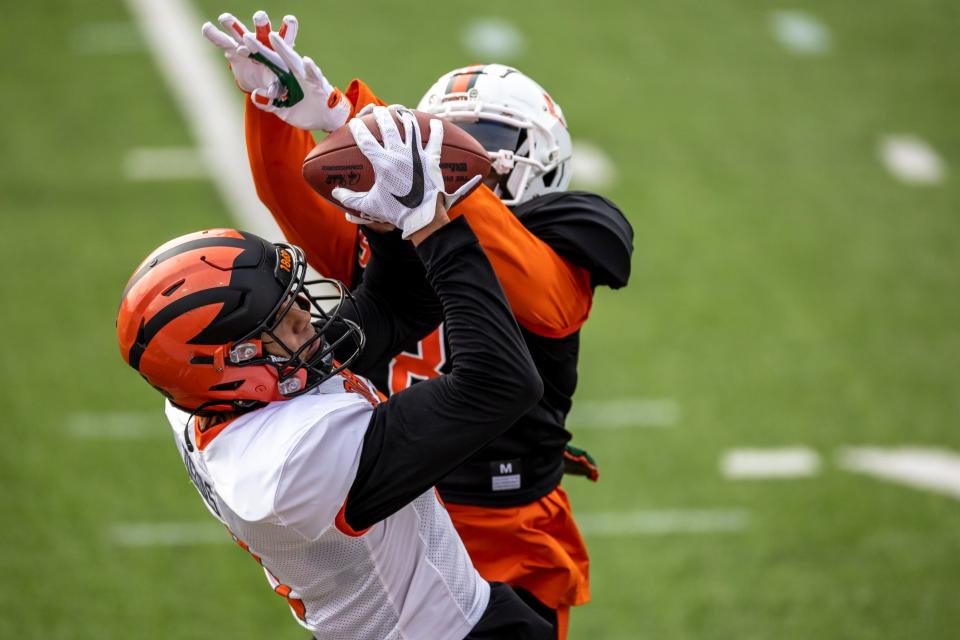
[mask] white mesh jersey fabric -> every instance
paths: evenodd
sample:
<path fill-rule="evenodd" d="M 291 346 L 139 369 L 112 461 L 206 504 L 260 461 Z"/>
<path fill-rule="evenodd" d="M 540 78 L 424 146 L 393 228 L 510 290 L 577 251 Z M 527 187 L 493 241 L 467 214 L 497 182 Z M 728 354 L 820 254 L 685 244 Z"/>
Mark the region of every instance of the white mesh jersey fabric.
<path fill-rule="evenodd" d="M 195 451 L 188 451 L 183 440 L 187 416 L 168 404 L 167 416 L 190 477 L 212 513 L 263 567 L 272 590 L 287 599 L 295 619 L 321 640 L 401 639 L 461 640 L 479 620 L 489 600 L 489 585 L 477 574 L 443 506 L 432 489 L 360 536 L 346 535 L 334 523 L 356 473 L 359 455 L 372 407 L 361 395 L 345 392 L 342 378 L 333 378 L 310 394 L 274 404 L 236 419 L 200 449 L 191 425 L 186 431 Z"/>

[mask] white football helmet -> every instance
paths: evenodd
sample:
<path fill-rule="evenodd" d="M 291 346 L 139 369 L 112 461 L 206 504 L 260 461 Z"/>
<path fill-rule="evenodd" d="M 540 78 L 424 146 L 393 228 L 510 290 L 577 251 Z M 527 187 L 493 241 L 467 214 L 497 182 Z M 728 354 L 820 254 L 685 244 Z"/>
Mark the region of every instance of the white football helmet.
<path fill-rule="evenodd" d="M 565 190 L 570 182 L 571 139 L 560 107 L 539 84 L 514 68 L 498 64 L 468 66 L 451 71 L 435 82 L 419 102 L 417 109 L 454 122 L 476 138 L 487 150 L 499 179 L 494 190 L 507 206 L 520 204 L 545 193 Z"/>

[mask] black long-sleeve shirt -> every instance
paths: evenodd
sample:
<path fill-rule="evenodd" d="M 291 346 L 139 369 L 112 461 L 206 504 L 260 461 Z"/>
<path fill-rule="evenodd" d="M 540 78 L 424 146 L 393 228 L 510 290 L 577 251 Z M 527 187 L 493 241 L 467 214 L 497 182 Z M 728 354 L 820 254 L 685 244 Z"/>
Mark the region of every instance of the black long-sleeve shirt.
<path fill-rule="evenodd" d="M 559 484 L 563 474 L 563 451 L 572 434 L 564 427 L 576 387 L 580 331 L 559 338 L 542 336 L 521 328 L 521 333 L 544 383 L 543 397 L 508 430 L 486 445 L 440 481 L 438 487 L 443 500 L 455 503 L 502 507 L 526 504 L 547 494 Z M 562 257 L 588 270 L 593 286 L 624 287 L 629 279 L 633 232 L 628 221 L 614 204 L 599 195 L 582 192 L 562 192 L 540 196 L 513 209 L 517 217 L 530 231 L 545 241 Z M 386 390 L 392 359 L 400 352 L 417 353 L 419 340 L 435 328 L 441 319 L 438 313 L 432 326 L 417 325 L 407 343 L 394 343 L 377 351 L 366 349 L 360 370 L 381 389 Z M 383 269 L 384 260 L 376 261 L 377 255 L 398 261 L 400 240 L 367 233 L 373 258 L 363 274 L 363 286 L 397 293 L 402 288 L 390 285 L 389 277 L 397 278 L 397 267 Z M 429 298 L 410 291 L 392 301 L 398 313 L 424 312 L 420 319 L 426 321 Z M 444 354 L 451 351 L 444 323 Z M 449 357 L 440 369 L 444 374 L 450 371 Z M 487 371 L 488 376 L 501 375 L 497 369 Z M 425 383 L 417 382 L 403 394 Z M 409 255 L 402 264 L 410 265 Z"/>
<path fill-rule="evenodd" d="M 438 482 L 479 449 L 506 431 L 515 421 L 539 401 L 544 388 L 494 271 L 465 219 L 460 218 L 439 229 L 416 248 L 421 264 L 416 266 L 395 237 L 369 237 L 373 256 L 362 285 L 353 295 L 368 339 L 364 355 L 354 363 L 353 369 L 362 375 L 398 350 L 400 342 L 420 338 L 435 327 L 438 301 L 446 328 L 451 366 L 450 374 L 420 383 L 394 396 L 375 408 L 363 445 L 357 474 L 348 496 L 344 517 L 352 528 L 360 530 L 382 520 Z"/>

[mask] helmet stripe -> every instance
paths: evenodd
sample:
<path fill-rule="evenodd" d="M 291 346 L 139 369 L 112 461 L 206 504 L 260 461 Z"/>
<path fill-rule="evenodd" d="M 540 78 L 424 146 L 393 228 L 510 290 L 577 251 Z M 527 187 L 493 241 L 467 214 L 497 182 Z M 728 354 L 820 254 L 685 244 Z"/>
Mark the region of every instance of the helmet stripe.
<path fill-rule="evenodd" d="M 446 88 L 445 94 L 456 93 L 462 93 L 467 91 L 474 86 L 478 78 L 484 71 L 486 65 L 473 65 L 464 68 L 453 74 Z"/>
<path fill-rule="evenodd" d="M 135 285 L 141 279 L 154 267 L 160 263 L 176 256 L 196 249 L 217 246 L 240 248 L 246 248 L 249 242 L 248 235 L 241 232 L 245 238 L 235 238 L 221 237 L 203 238 L 185 242 L 160 253 L 143 266 L 131 277 L 124 290 L 122 295 L 123 299 Z"/>
<path fill-rule="evenodd" d="M 146 324 L 142 319 L 137 337 L 130 349 L 128 359 L 130 366 L 139 371 L 140 361 L 150 341 L 169 323 L 188 312 L 208 305 L 232 301 L 237 304 L 243 293 L 229 287 L 219 287 L 203 290 L 190 294 L 172 302 L 157 313 Z"/>

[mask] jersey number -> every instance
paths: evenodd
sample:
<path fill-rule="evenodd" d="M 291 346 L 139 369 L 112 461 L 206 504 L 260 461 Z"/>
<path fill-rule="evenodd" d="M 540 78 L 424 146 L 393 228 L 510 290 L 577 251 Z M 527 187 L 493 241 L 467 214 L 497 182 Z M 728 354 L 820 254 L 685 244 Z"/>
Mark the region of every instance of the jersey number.
<path fill-rule="evenodd" d="M 362 268 L 366 268 L 370 260 L 371 254 L 371 250 L 367 239 L 358 225 L 358 241 L 359 249 L 357 258 L 359 267 Z"/>
<path fill-rule="evenodd" d="M 418 353 L 401 352 L 390 362 L 388 376 L 388 385 L 391 395 L 400 391 L 412 385 L 414 380 L 427 380 L 441 375 L 441 369 L 446 361 L 444 345 L 443 327 L 441 323 L 437 329 L 418 343 Z"/>

